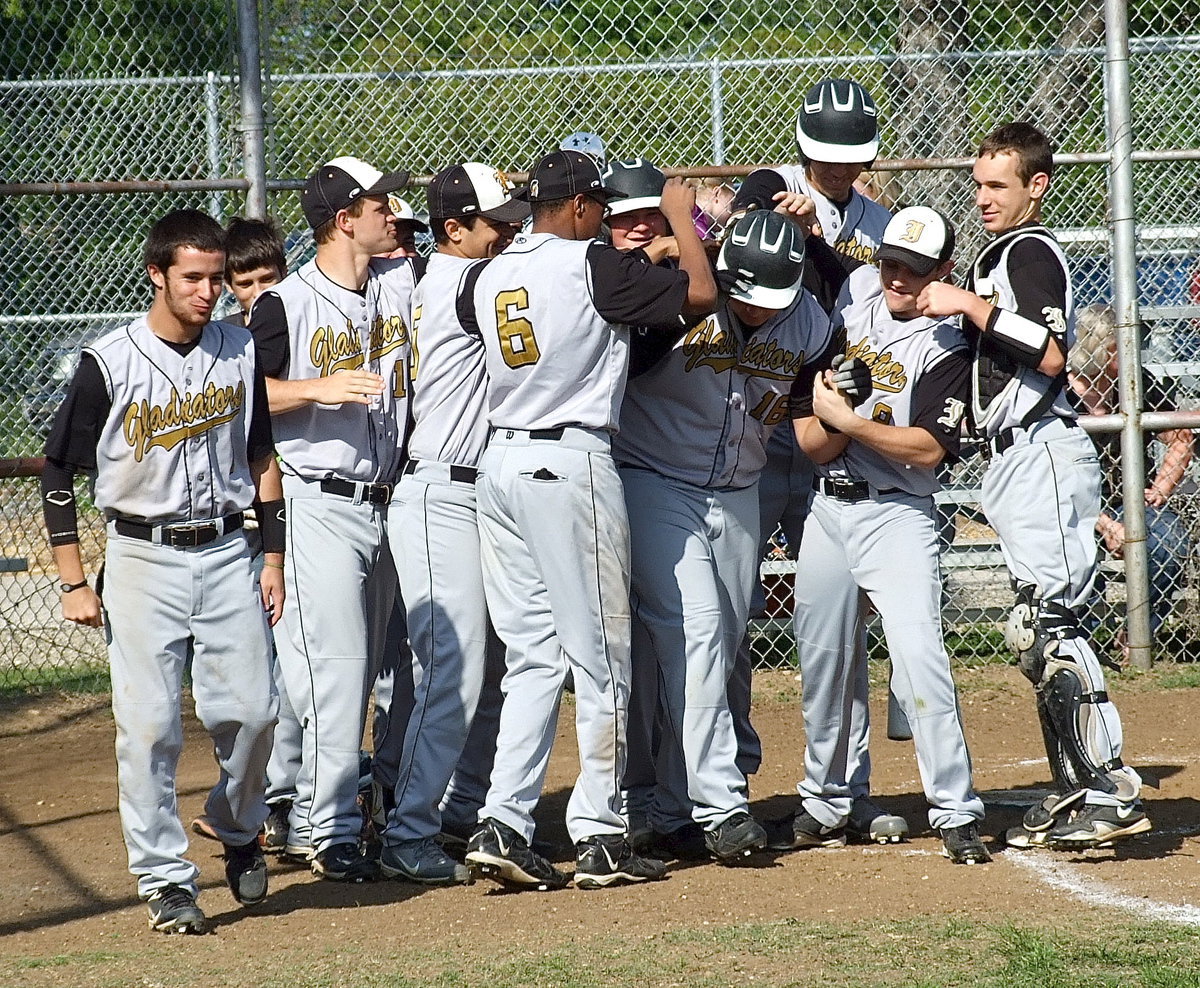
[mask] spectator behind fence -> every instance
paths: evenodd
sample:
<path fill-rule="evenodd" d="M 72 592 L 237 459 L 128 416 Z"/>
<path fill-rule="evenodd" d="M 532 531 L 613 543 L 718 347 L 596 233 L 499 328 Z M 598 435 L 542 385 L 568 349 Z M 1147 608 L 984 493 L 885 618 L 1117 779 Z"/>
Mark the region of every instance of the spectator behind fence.
<path fill-rule="evenodd" d="M 1186 525 L 1167 503 L 1185 474 L 1193 454 L 1193 436 L 1191 430 L 1175 429 L 1144 435 L 1147 470 L 1154 464 L 1150 454 L 1151 437 L 1167 446 L 1160 466 L 1145 489 L 1148 563 L 1151 607 L 1151 629 L 1155 639 L 1171 609 L 1171 597 L 1178 584 L 1189 549 Z M 1092 304 L 1077 314 L 1077 335 L 1067 363 L 1072 399 L 1080 413 L 1098 415 L 1116 412 L 1118 404 L 1115 318 L 1110 306 Z M 1095 526 L 1110 554 L 1119 559 L 1123 553 L 1125 534 L 1121 499 L 1120 432 L 1092 434 L 1101 459 L 1103 471 L 1102 511 Z M 1169 411 L 1177 408 L 1173 386 L 1143 370 L 1144 411 Z M 1122 628 L 1117 638 L 1124 659 L 1128 657 L 1127 633 Z"/>

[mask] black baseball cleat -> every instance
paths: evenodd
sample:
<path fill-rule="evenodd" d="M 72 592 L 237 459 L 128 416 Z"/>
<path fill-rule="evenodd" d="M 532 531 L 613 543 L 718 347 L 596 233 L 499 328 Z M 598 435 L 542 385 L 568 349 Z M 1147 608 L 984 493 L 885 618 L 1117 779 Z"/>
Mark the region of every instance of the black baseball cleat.
<path fill-rule="evenodd" d="M 724 821 L 713 829 L 705 832 L 705 843 L 710 853 L 722 864 L 736 864 L 758 851 L 764 850 L 767 846 L 767 834 L 763 827 L 749 813 L 738 813 Z"/>
<path fill-rule="evenodd" d="M 264 823 L 258 839 L 263 851 L 268 854 L 285 854 L 289 843 L 290 829 L 289 819 L 291 807 L 291 801 L 286 800 L 268 804 L 269 813 L 267 819 Z"/>
<path fill-rule="evenodd" d="M 1067 819 L 1058 823 L 1046 833 L 1045 843 L 1049 848 L 1060 850 L 1083 850 L 1110 846 L 1117 841 L 1150 831 L 1153 826 L 1139 803 L 1116 806 L 1104 805 L 1084 805 L 1072 812 Z"/>
<path fill-rule="evenodd" d="M 532 850 L 526 840 L 509 827 L 495 820 L 485 819 L 469 842 L 465 858 L 472 880 L 478 877 L 489 878 L 510 889 L 548 891 L 564 888 L 570 881 L 569 877 L 555 868 L 550 862 Z"/>
<path fill-rule="evenodd" d="M 207 931 L 207 919 L 190 892 L 176 885 L 167 885 L 153 892 L 147 902 L 150 929 L 166 933 L 189 934 L 201 934 Z"/>
<path fill-rule="evenodd" d="M 236 901 L 244 905 L 255 905 L 266 899 L 268 884 L 268 876 L 266 862 L 257 838 L 245 845 L 239 846 L 224 844 L 225 875 L 231 891 Z"/>
<path fill-rule="evenodd" d="M 814 847 L 839 847 L 847 845 L 846 826 L 824 826 L 802 807 L 794 816 L 768 822 L 768 838 L 767 849 L 774 851 L 783 851 Z"/>
<path fill-rule="evenodd" d="M 853 799 L 850 815 L 846 824 L 846 833 L 848 838 L 864 843 L 899 843 L 907 837 L 909 830 L 906 820 L 900 816 L 887 813 L 868 796 L 861 796 Z"/>
<path fill-rule="evenodd" d="M 689 822 L 678 828 L 667 832 L 654 831 L 651 836 L 649 851 L 668 860 L 691 861 L 709 861 L 711 857 L 702 826 L 693 822 Z"/>
<path fill-rule="evenodd" d="M 596 889 L 618 884 L 660 880 L 665 877 L 667 869 L 665 863 L 656 859 L 643 857 L 634 852 L 626 839 L 620 835 L 599 835 L 582 840 L 576 845 L 577 859 L 574 883 L 579 889 Z"/>
<path fill-rule="evenodd" d="M 331 846 L 315 854 L 311 863 L 311 869 L 316 876 L 331 881 L 350 883 L 359 883 L 377 880 L 380 876 L 379 864 L 364 855 L 356 843 L 340 843 Z"/>
<path fill-rule="evenodd" d="M 943 842 L 942 855 L 955 864 L 987 864 L 993 859 L 980 838 L 977 822 L 972 821 L 959 826 L 943 828 L 939 831 Z"/>

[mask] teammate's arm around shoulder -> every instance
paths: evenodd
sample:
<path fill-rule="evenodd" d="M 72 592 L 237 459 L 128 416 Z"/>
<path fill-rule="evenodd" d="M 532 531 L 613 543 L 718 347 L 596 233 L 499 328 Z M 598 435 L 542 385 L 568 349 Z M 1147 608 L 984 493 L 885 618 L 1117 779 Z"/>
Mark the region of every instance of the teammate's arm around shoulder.
<path fill-rule="evenodd" d="M 680 269 L 687 273 L 689 279 L 687 295 L 681 312 L 686 316 L 704 315 L 713 311 L 717 303 L 717 287 L 707 253 L 696 231 L 692 217 L 696 190 L 679 177 L 666 180 L 660 203 L 660 210 L 669 223 L 676 242 Z"/>

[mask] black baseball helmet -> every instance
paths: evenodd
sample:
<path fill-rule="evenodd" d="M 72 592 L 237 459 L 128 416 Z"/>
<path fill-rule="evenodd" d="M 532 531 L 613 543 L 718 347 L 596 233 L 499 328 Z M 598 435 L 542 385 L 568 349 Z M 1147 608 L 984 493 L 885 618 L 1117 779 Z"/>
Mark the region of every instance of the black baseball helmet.
<path fill-rule="evenodd" d="M 805 260 L 804 231 L 795 221 L 773 210 L 754 210 L 738 218 L 726 235 L 719 254 L 716 267 L 718 271 L 728 271 L 737 275 L 740 284 L 731 291 L 730 297 L 765 309 L 784 309 L 791 305 L 800 290 Z"/>
<path fill-rule="evenodd" d="M 812 161 L 836 163 L 873 163 L 878 154 L 879 140 L 877 109 L 869 93 L 858 82 L 842 79 L 823 79 L 807 93 L 797 118 L 796 133 L 801 155 L 805 163 Z"/>
<path fill-rule="evenodd" d="M 644 158 L 611 161 L 603 173 L 604 186 L 626 193 L 627 198 L 615 201 L 610 207 L 610 215 L 617 215 L 635 210 L 659 207 L 666 177 L 659 168 Z"/>

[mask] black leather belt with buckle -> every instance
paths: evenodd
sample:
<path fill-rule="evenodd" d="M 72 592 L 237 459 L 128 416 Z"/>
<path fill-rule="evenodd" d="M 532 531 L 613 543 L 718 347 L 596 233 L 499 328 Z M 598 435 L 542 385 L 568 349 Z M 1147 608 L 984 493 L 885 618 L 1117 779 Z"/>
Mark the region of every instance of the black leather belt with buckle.
<path fill-rule="evenodd" d="M 357 495 L 359 502 L 377 505 L 388 504 L 392 498 L 393 485 L 384 483 L 354 482 L 335 478 L 320 481 L 321 492 L 332 494 L 354 500 Z"/>
<path fill-rule="evenodd" d="M 868 481 L 846 478 L 823 478 L 819 477 L 814 479 L 813 484 L 814 490 L 844 502 L 857 502 L 871 498 L 871 489 Z M 879 495 L 887 495 L 900 492 L 900 488 L 888 488 L 875 491 Z"/>
<path fill-rule="evenodd" d="M 121 518 L 114 519 L 114 528 L 119 535 L 143 541 L 156 542 L 175 548 L 190 548 L 202 546 L 215 541 L 224 534 L 240 529 L 243 525 L 244 517 L 241 511 L 214 520 L 177 525 L 154 525 Z"/>

